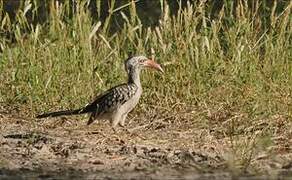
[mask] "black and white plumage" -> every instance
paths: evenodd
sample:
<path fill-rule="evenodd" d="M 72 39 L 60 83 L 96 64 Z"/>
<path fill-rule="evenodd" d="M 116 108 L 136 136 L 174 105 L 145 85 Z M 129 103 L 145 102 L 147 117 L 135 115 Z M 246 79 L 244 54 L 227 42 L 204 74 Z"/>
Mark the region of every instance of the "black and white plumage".
<path fill-rule="evenodd" d="M 127 72 L 128 76 L 128 82 L 114 87 L 97 96 L 93 102 L 89 104 L 82 108 L 74 110 L 69 110 L 53 112 L 45 113 L 37 116 L 37 118 L 54 117 L 64 115 L 74 115 L 78 114 L 91 113 L 90 117 L 87 124 L 89 125 L 97 119 L 107 119 L 111 121 L 113 129 L 119 124 L 120 126 L 124 126 L 126 118 L 129 112 L 134 109 L 138 102 L 141 96 L 142 92 L 142 87 L 140 81 L 140 73 L 143 68 L 148 67 L 153 68 L 162 72 L 163 71 L 160 65 L 149 59 L 144 56 L 135 56 L 128 58 L 125 62 L 125 68 Z"/>

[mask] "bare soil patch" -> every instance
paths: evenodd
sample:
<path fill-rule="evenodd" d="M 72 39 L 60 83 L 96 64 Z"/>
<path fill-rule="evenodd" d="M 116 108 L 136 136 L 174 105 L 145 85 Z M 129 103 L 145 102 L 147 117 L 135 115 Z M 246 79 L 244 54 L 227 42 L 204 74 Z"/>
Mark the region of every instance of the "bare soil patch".
<path fill-rule="evenodd" d="M 90 126 L 86 126 L 85 120 L 77 116 L 72 116 L 68 118 L 53 118 L 39 121 L 35 119 L 17 117 L 12 114 L 3 111 L 0 115 L 0 174 L 14 174 L 20 171 L 30 177 L 31 173 L 41 176 L 45 176 L 51 172 L 55 174 L 59 172 L 65 175 L 78 177 L 85 173 L 87 177 L 101 177 L 122 178 L 120 177 L 138 179 L 145 176 L 155 178 L 179 177 L 185 179 L 196 176 L 209 178 L 213 176 L 219 178 L 230 178 L 240 174 L 251 175 L 254 171 L 247 169 L 243 171 L 236 168 L 236 163 L 232 162 L 232 150 L 230 140 L 226 138 L 219 138 L 207 129 L 199 128 L 196 124 L 189 121 L 177 122 L 162 120 L 131 118 L 127 127 L 129 131 L 121 129 L 116 133 L 112 130 L 109 123 L 101 121 Z M 262 169 L 259 173 L 268 172 L 276 172 L 277 176 L 289 172 L 292 167 L 291 154 L 288 150 L 275 156 L 272 156 L 264 150 L 262 153 L 251 157 L 251 167 L 260 165 Z"/>

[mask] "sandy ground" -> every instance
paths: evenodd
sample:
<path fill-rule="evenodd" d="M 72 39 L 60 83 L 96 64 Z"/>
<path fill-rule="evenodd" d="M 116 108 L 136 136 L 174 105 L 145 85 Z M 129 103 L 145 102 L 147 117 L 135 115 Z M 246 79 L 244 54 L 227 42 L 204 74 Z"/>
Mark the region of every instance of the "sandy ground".
<path fill-rule="evenodd" d="M 233 167 L 230 160 L 231 148 L 230 142 L 226 139 L 217 137 L 208 130 L 197 126 L 197 124 L 184 118 L 179 121 L 173 121 L 169 118 L 157 119 L 153 116 L 130 117 L 127 127 L 128 131 L 122 128 L 116 133 L 112 130 L 108 122 L 103 121 L 86 126 L 86 116 L 76 116 L 56 118 L 41 120 L 30 118 L 17 117 L 14 113 L 2 110 L 0 114 L 0 176 L 15 174 L 21 172 L 29 176 L 56 176 L 60 173 L 65 177 L 81 177 L 93 178 L 100 177 L 113 179 L 126 178 L 139 179 L 144 176 L 150 179 L 167 179 L 171 178 L 194 179 L 199 178 L 214 179 L 229 179 L 242 173 L 246 176 L 251 175 L 250 171 L 243 171 Z M 263 172 L 273 172 L 277 176 L 292 176 L 291 170 L 292 166 L 291 153 L 285 153 L 277 158 L 270 158 L 268 154 L 262 153 L 252 157 L 252 165 L 263 165 Z M 261 176 L 266 174 L 261 172 Z"/>

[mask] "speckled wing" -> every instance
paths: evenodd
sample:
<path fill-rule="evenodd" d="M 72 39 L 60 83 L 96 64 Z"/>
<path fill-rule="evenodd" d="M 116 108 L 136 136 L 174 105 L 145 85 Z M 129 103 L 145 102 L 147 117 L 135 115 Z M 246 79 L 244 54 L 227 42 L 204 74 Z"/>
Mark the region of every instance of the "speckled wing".
<path fill-rule="evenodd" d="M 84 108 L 85 111 L 95 112 L 96 117 L 97 116 L 101 114 L 108 113 L 112 112 L 122 105 L 134 96 L 137 91 L 138 87 L 134 84 L 124 84 L 117 86 L 110 89 L 95 98 L 95 100 Z"/>

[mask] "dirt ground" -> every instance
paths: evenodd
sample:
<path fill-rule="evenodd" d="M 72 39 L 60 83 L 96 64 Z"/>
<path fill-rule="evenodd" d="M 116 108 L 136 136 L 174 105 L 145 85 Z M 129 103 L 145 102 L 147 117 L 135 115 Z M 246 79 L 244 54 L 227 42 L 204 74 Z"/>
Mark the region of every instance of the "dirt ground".
<path fill-rule="evenodd" d="M 86 127 L 86 116 L 77 116 L 54 118 L 39 120 L 32 118 L 18 117 L 17 112 L 13 112 L 2 109 L 0 113 L 0 178 L 21 173 L 27 176 L 50 177 L 61 175 L 66 178 L 78 177 L 95 178 L 100 177 L 112 179 L 126 178 L 137 179 L 144 177 L 151 179 L 231 179 L 235 176 L 252 177 L 250 171 L 240 171 L 231 164 L 231 146 L 228 139 L 215 137 L 209 130 L 199 127 L 192 121 L 185 119 L 176 122 L 165 119 L 157 119 L 153 116 L 143 117 L 129 117 L 127 130 L 121 129 L 116 133 L 111 129 L 109 122 L 102 121 Z M 265 178 L 265 172 L 269 172 L 269 178 L 272 173 L 278 177 L 292 177 L 292 157 L 291 153 L 283 153 L 276 157 L 271 157 L 264 152 L 252 157 L 251 164 L 255 166 L 260 165 L 264 168 L 259 177 Z"/>

